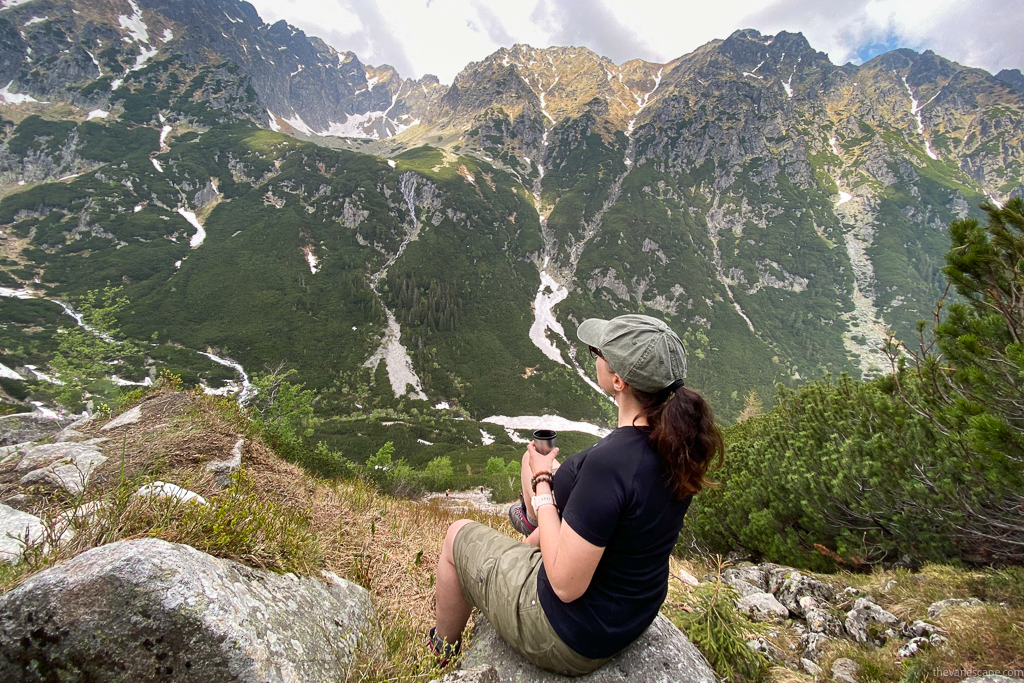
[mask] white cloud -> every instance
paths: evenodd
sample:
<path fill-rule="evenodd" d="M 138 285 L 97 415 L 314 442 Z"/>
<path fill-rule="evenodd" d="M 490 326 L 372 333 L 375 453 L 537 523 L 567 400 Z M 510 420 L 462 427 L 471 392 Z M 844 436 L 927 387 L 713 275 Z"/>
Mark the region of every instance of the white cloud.
<path fill-rule="evenodd" d="M 815 49 L 827 52 L 836 64 L 856 59 L 857 50 L 865 44 L 894 42 L 921 51 L 929 48 L 957 62 L 993 70 L 1024 67 L 1024 42 L 1017 39 L 1024 30 L 1024 14 L 1016 3 L 1003 0 L 801 0 L 719 0 L 711 4 L 705 0 L 590 0 L 524 0 L 512 3 L 495 0 L 252 0 L 267 23 L 283 19 L 341 50 L 353 50 L 365 64 L 392 64 L 404 76 L 418 77 L 431 72 L 448 84 L 467 63 L 480 60 L 500 47 L 519 42 L 539 47 L 568 43 L 584 45 L 619 62 L 634 58 L 663 62 L 683 55 L 711 40 L 724 38 L 738 28 L 754 28 L 769 34 L 783 30 L 803 33 Z"/>

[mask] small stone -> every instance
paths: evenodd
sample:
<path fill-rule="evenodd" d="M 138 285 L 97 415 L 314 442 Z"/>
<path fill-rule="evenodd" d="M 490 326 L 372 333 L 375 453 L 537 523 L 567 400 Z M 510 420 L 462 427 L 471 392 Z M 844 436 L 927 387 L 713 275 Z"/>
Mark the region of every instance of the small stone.
<path fill-rule="evenodd" d="M 842 622 L 836 616 L 824 609 L 813 609 L 808 611 L 805 617 L 809 631 L 817 633 L 823 633 L 831 637 L 841 637 L 845 631 Z"/>
<path fill-rule="evenodd" d="M 806 613 L 807 611 L 815 609 L 819 607 L 818 601 L 812 596 L 807 595 L 799 598 L 798 603 L 801 609 Z"/>
<path fill-rule="evenodd" d="M 824 649 L 831 639 L 827 636 L 821 633 L 808 633 L 801 637 L 798 646 L 801 649 L 803 656 L 813 661 L 817 662 L 824 653 Z"/>
<path fill-rule="evenodd" d="M 770 593 L 755 593 L 744 597 L 736 602 L 737 609 L 751 617 L 755 621 L 770 621 L 786 619 L 789 615 L 789 610 L 784 606 Z"/>
<path fill-rule="evenodd" d="M 846 658 L 839 658 L 832 663 L 832 673 L 833 679 L 839 683 L 858 683 L 856 676 L 859 670 L 859 666 L 853 660 Z"/>
<path fill-rule="evenodd" d="M 722 573 L 722 580 L 734 586 L 734 581 L 740 581 L 753 586 L 758 589 L 757 592 L 766 592 L 768 587 L 766 582 L 765 569 L 761 566 L 746 563 L 736 566 L 727 568 Z M 746 595 L 741 588 L 737 588 L 741 593 L 741 595 Z"/>
<path fill-rule="evenodd" d="M 141 406 L 136 406 L 125 412 L 113 419 L 101 428 L 101 431 L 107 431 L 127 426 L 138 423 L 142 417 Z"/>
<path fill-rule="evenodd" d="M 732 577 L 725 579 L 723 575 L 723 580 L 731 587 L 739 593 L 741 597 L 746 597 L 755 594 L 759 594 L 763 592 L 762 589 L 754 585 L 736 577 Z"/>
<path fill-rule="evenodd" d="M 764 657 L 767 661 L 772 662 L 778 661 L 782 659 L 782 652 L 765 638 L 761 637 L 748 641 L 747 646 Z"/>
<path fill-rule="evenodd" d="M 897 650 L 897 657 L 902 659 L 914 656 L 924 648 L 931 645 L 928 639 L 923 637 L 915 637 L 906 643 Z"/>
<path fill-rule="evenodd" d="M 978 598 L 970 598 L 968 599 L 949 599 L 936 602 L 931 604 L 927 611 L 929 617 L 933 619 L 937 618 L 942 612 L 950 608 L 979 606 L 983 604 Z"/>
<path fill-rule="evenodd" d="M 20 561 L 26 549 L 42 542 L 45 532 L 42 521 L 37 517 L 28 513 L 17 510 L 7 505 L 0 504 L 0 561 L 13 565 Z"/>
<path fill-rule="evenodd" d="M 135 497 L 140 498 L 169 498 L 184 503 L 193 502 L 203 505 L 209 505 L 205 498 L 198 494 L 171 483 L 159 481 L 155 481 L 140 487 L 136 492 Z"/>
<path fill-rule="evenodd" d="M 813 676 L 819 676 L 822 672 L 821 667 L 809 659 L 805 658 L 801 658 L 800 662 L 801 666 L 805 672 Z"/>
<path fill-rule="evenodd" d="M 929 643 L 934 647 L 938 647 L 946 644 L 949 642 L 947 637 L 936 633 L 929 636 Z"/>
<path fill-rule="evenodd" d="M 895 626 L 899 624 L 899 620 L 893 615 L 866 598 L 860 598 L 856 602 L 853 610 L 847 613 L 845 624 L 846 630 L 855 641 L 863 643 L 872 642 L 877 645 L 884 644 L 884 639 L 872 636 L 872 625 L 889 626 Z"/>
<path fill-rule="evenodd" d="M 230 484 L 230 475 L 239 470 L 241 466 L 242 450 L 244 443 L 244 439 L 239 439 L 232 449 L 230 458 L 226 460 L 209 462 L 206 466 L 207 471 L 214 473 L 217 486 L 226 487 Z"/>
<path fill-rule="evenodd" d="M 816 606 L 818 602 L 827 602 L 835 593 L 835 589 L 830 585 L 806 576 L 796 571 L 792 571 L 782 582 L 777 591 L 774 591 L 779 602 L 786 607 L 794 614 L 802 616 L 806 613 L 800 602 L 803 598 L 808 597 L 812 599 L 812 603 Z"/>
<path fill-rule="evenodd" d="M 925 621 L 915 620 L 907 629 L 907 634 L 911 637 L 928 637 L 933 634 L 940 633 L 944 633 L 944 631 L 938 627 Z"/>

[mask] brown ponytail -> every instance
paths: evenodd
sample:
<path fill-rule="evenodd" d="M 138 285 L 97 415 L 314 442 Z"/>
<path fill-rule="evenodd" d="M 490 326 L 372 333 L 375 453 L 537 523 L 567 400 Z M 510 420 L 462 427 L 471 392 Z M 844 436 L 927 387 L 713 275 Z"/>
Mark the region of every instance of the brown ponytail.
<path fill-rule="evenodd" d="M 704 486 L 714 485 L 704 477 L 714 460 L 716 468 L 723 462 L 725 447 L 722 432 L 714 420 L 710 406 L 699 393 L 680 384 L 670 387 L 656 393 L 650 393 L 632 390 L 642 409 L 638 417 L 647 420 L 650 441 L 661 457 L 668 471 L 673 490 L 679 499 L 700 492 Z"/>

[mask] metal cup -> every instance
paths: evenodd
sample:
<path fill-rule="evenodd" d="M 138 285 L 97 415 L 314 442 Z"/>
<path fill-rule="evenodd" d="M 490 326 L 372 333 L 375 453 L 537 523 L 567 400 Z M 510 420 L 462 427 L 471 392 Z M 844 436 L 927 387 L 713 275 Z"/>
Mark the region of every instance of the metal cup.
<path fill-rule="evenodd" d="M 534 445 L 537 452 L 542 455 L 550 453 L 556 446 L 556 441 L 557 433 L 553 430 L 542 429 L 534 432 L 533 437 Z"/>

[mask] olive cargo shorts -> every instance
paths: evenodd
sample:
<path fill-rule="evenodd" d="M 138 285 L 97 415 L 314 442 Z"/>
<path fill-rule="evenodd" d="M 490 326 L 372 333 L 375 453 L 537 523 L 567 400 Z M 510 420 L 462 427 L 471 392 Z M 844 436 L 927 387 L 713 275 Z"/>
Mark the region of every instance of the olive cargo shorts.
<path fill-rule="evenodd" d="M 513 539 L 482 524 L 473 522 L 462 528 L 456 536 L 453 545 L 454 562 L 464 598 L 472 605 L 480 609 L 502 638 L 527 659 L 542 669 L 569 675 L 581 675 L 595 670 L 611 658 L 593 659 L 584 657 L 567 646 L 555 632 L 543 610 L 538 597 L 537 581 L 541 565 L 540 548 Z"/>

